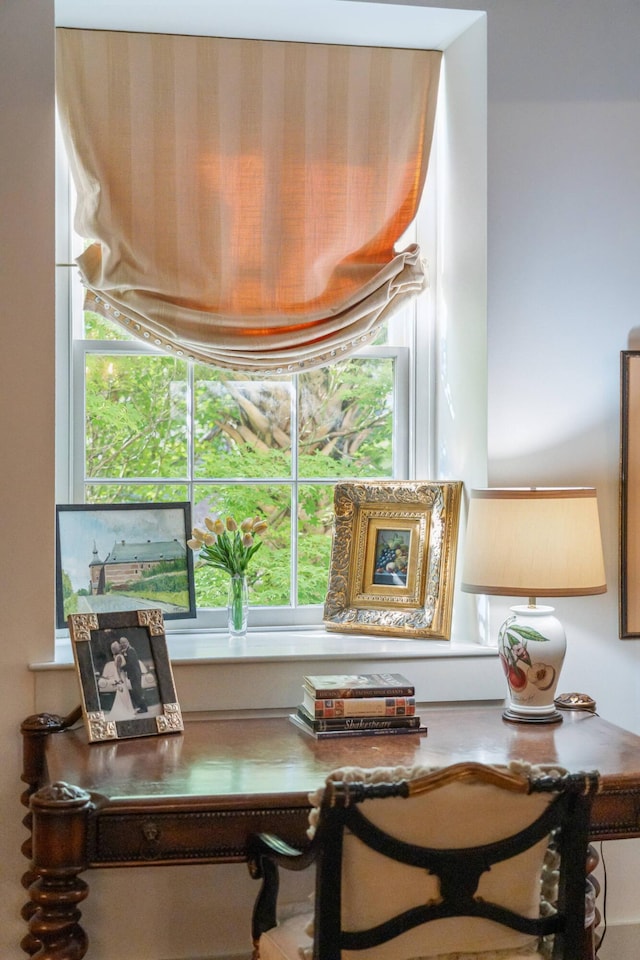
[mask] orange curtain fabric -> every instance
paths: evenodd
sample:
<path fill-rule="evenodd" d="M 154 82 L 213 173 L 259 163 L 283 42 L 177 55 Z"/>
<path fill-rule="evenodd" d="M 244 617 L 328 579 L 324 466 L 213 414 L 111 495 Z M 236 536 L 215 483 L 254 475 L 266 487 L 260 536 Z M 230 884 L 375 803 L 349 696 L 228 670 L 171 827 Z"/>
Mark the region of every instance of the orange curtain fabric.
<path fill-rule="evenodd" d="M 65 143 L 78 196 L 75 229 L 91 243 L 77 261 L 87 291 L 88 307 L 122 323 L 130 332 L 175 354 L 225 367 L 274 373 L 331 362 L 368 343 L 391 311 L 424 286 L 424 271 L 417 246 L 396 252 L 395 245 L 415 215 L 426 176 L 435 112 L 441 52 L 86 30 L 57 29 L 57 96 Z"/>

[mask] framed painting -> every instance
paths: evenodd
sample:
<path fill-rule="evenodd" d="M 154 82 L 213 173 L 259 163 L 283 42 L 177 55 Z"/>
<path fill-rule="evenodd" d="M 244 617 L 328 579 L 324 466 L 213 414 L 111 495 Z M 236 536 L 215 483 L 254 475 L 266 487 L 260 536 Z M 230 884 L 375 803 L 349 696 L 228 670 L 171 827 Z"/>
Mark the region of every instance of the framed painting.
<path fill-rule="evenodd" d="M 326 630 L 416 638 L 450 639 L 453 592 L 462 482 L 438 482 L 387 481 L 376 483 L 341 483 L 336 485 L 334 495 L 334 526 L 329 583 L 323 618 Z"/>
<path fill-rule="evenodd" d="M 161 609 L 165 620 L 196 617 L 195 592 L 192 551 L 187 548 L 187 540 L 191 535 L 190 503 L 186 502 L 169 503 L 78 504 L 56 506 L 56 626 L 63 629 L 71 613 L 101 613 L 147 609 Z"/>
<path fill-rule="evenodd" d="M 619 528 L 620 533 L 619 554 L 619 634 L 622 639 L 640 636 L 640 544 L 640 351 L 621 351 L 621 406 L 620 461 Z"/>
<path fill-rule="evenodd" d="M 183 731 L 183 724 L 167 648 L 162 611 L 158 609 L 146 609 L 137 611 L 97 614 L 72 614 L 67 618 L 81 693 L 81 705 L 89 743 Z"/>

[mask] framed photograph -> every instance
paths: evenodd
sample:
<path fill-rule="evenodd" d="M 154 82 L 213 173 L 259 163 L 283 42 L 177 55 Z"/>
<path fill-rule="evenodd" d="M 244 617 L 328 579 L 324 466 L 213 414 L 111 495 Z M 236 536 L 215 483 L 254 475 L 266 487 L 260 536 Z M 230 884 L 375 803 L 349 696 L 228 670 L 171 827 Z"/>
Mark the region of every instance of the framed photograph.
<path fill-rule="evenodd" d="M 334 527 L 329 584 L 323 619 L 327 630 L 415 638 L 450 639 L 453 592 L 462 483 L 458 481 L 438 483 L 389 481 L 376 483 L 342 483 L 336 485 L 334 495 Z"/>
<path fill-rule="evenodd" d="M 637 587 L 640 582 L 640 351 L 621 351 L 621 399 L 619 527 L 620 531 L 619 562 L 619 634 L 622 639 L 640 637 L 640 592 Z"/>
<path fill-rule="evenodd" d="M 68 619 L 74 657 L 80 684 L 83 715 L 90 743 L 183 731 L 183 724 L 167 648 L 162 610 L 145 609 L 136 611 L 98 614 L 71 614 Z"/>
<path fill-rule="evenodd" d="M 142 609 L 161 609 L 165 620 L 196 617 L 193 553 L 186 545 L 191 533 L 190 503 L 73 504 L 56 506 L 56 626 L 63 629 L 70 614 L 115 612 Z"/>

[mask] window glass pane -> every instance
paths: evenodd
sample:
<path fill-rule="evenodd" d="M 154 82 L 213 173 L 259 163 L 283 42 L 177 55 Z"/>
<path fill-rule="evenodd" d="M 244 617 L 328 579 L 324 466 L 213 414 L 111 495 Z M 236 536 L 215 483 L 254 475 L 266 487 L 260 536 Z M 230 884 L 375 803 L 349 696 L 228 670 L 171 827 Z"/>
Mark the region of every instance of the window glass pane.
<path fill-rule="evenodd" d="M 391 477 L 393 473 L 393 400 L 394 360 L 390 358 L 354 358 L 338 364 L 300 374 L 299 428 L 300 446 L 298 474 L 302 477 Z"/>
<path fill-rule="evenodd" d="M 96 313 L 87 310 L 83 312 L 84 322 L 84 338 L 95 340 L 118 340 L 133 341 L 135 338 L 125 329 L 115 322 L 112 322 Z"/>
<path fill-rule="evenodd" d="M 264 379 L 199 365 L 194 369 L 194 469 L 196 478 L 244 478 L 291 477 L 291 431 L 292 383 L 290 378 L 283 380 Z"/>
<path fill-rule="evenodd" d="M 118 483 L 108 484 L 90 483 L 85 485 L 85 503 L 127 503 L 150 502 L 184 502 L 189 500 L 189 491 L 186 484 L 124 484 Z"/>
<path fill-rule="evenodd" d="M 95 354 L 86 356 L 86 477 L 112 478 L 157 477 L 186 479 L 188 463 L 187 434 L 187 362 L 170 357 Z"/>
<path fill-rule="evenodd" d="M 297 599 L 298 605 L 323 604 L 326 595 L 330 565 L 332 524 L 333 520 L 333 484 L 300 484 L 298 491 L 299 502 L 298 509 L 298 546 Z"/>
<path fill-rule="evenodd" d="M 388 323 L 385 321 L 377 331 L 375 340 L 374 340 L 372 345 L 379 346 L 385 345 L 390 342 L 389 337 Z"/>
<path fill-rule="evenodd" d="M 238 523 L 250 516 L 267 520 L 269 526 L 261 538 L 262 546 L 252 559 L 247 572 L 250 604 L 269 606 L 291 605 L 291 489 L 288 485 L 240 483 L 196 485 L 194 493 L 195 503 L 193 514 L 194 525 L 203 528 L 205 516 L 224 520 L 230 515 Z M 228 574 L 199 563 L 196 555 L 195 571 L 196 601 L 199 607 L 227 606 Z"/>

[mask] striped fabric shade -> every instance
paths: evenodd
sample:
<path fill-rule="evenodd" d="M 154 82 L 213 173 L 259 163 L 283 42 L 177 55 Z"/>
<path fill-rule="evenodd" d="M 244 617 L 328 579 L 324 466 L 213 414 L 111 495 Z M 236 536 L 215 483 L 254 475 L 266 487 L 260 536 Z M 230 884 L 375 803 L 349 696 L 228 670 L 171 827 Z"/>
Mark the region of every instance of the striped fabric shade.
<path fill-rule="evenodd" d="M 57 29 L 57 96 L 62 129 L 77 193 L 76 230 L 91 243 L 77 260 L 91 309 L 115 319 L 135 335 L 167 351 L 224 367 L 276 373 L 332 362 L 371 342 L 385 318 L 424 287 L 424 268 L 416 244 L 398 252 L 395 246 L 415 216 L 426 177 L 436 104 L 441 53 L 433 51 L 86 30 Z"/>

